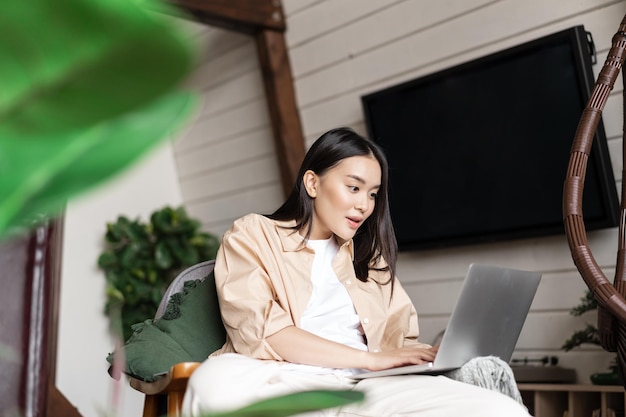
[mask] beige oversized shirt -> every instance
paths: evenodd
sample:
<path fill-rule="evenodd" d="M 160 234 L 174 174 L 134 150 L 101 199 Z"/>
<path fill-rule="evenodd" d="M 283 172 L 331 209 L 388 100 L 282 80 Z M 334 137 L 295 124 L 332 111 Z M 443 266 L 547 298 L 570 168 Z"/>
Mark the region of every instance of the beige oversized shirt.
<path fill-rule="evenodd" d="M 222 317 L 227 333 L 226 345 L 211 355 L 233 352 L 260 359 L 284 360 L 266 343 L 266 338 L 288 326 L 298 326 L 312 293 L 311 270 L 315 252 L 304 244 L 303 238 L 291 228 L 296 222 L 279 222 L 257 214 L 250 214 L 236 221 L 224 235 L 216 260 L 215 279 Z M 415 308 L 397 278 L 394 284 L 393 298 L 390 284 L 380 285 L 388 281 L 389 273 L 371 270 L 368 281 L 362 282 L 356 278 L 352 262 L 353 258 L 352 240 L 342 243 L 333 262 L 333 268 L 337 276 L 346 288 L 352 300 L 364 331 L 369 351 L 383 351 L 405 346 L 427 346 L 418 342 L 418 322 Z"/>

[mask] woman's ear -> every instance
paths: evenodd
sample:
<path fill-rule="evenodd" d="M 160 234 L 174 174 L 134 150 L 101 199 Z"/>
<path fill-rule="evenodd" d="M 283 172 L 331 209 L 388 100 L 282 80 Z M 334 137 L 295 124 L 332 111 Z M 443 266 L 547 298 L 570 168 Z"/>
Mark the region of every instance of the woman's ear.
<path fill-rule="evenodd" d="M 311 170 L 307 170 L 303 176 L 303 183 L 309 197 L 315 198 L 317 194 L 318 178 L 317 174 Z"/>

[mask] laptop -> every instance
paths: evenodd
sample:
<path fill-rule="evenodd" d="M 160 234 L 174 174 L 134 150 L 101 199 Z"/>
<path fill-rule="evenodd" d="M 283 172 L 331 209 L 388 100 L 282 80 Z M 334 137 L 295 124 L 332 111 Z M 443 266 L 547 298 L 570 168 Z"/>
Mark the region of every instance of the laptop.
<path fill-rule="evenodd" d="M 463 283 L 460 295 L 440 344 L 435 360 L 430 363 L 404 366 L 378 371 L 366 371 L 350 377 L 354 379 L 360 379 L 393 375 L 416 374 L 436 374 L 459 368 L 472 358 L 480 356 L 496 356 L 505 361 L 509 362 L 539 284 L 541 273 L 484 265 L 471 264 Z"/>

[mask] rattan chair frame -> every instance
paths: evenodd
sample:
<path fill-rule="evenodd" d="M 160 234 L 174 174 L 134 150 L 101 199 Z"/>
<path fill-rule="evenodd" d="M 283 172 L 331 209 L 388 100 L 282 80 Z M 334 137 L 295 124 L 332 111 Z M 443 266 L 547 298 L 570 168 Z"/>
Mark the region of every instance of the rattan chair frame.
<path fill-rule="evenodd" d="M 622 68 L 626 54 L 626 15 L 613 38 L 606 60 L 597 78 L 590 98 L 582 114 L 574 139 L 570 154 L 570 159 L 564 186 L 563 209 L 565 228 L 571 254 L 577 269 L 598 303 L 598 328 L 601 345 L 605 350 L 618 353 L 618 363 L 621 374 L 626 376 L 626 272 L 625 268 L 626 256 L 626 208 L 624 200 L 626 179 L 626 171 L 622 171 L 621 205 L 615 275 L 612 284 L 608 279 L 596 261 L 588 244 L 583 217 L 582 207 L 584 184 L 588 160 L 596 131 L 609 95 Z M 622 139 L 624 144 L 625 134 Z"/>

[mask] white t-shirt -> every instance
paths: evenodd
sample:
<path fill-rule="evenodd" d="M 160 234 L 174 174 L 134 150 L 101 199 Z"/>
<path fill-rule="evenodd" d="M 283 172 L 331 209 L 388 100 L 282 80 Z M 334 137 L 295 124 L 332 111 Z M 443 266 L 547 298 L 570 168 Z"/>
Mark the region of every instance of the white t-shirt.
<path fill-rule="evenodd" d="M 309 332 L 324 338 L 361 350 L 366 351 L 367 347 L 364 340 L 364 333 L 352 301 L 345 287 L 339 280 L 332 267 L 333 260 L 338 250 L 338 245 L 334 237 L 326 240 L 308 240 L 307 245 L 315 251 L 311 274 L 311 279 L 313 286 L 312 294 L 301 320 L 299 327 Z M 330 373 L 351 374 L 355 372 L 348 369 L 333 369 L 314 366 L 294 364 L 293 369 L 314 373 Z"/>

